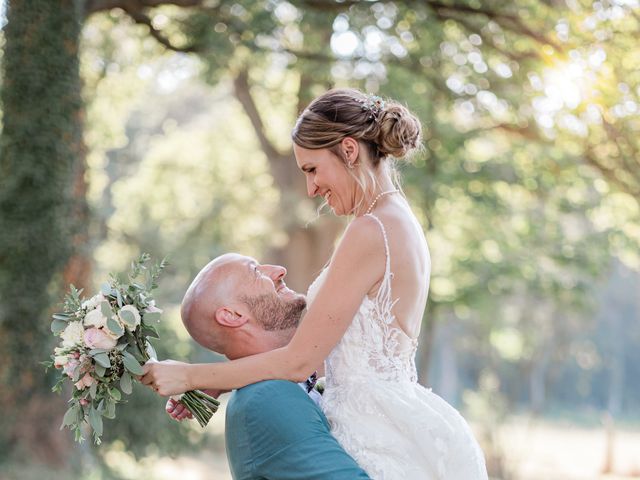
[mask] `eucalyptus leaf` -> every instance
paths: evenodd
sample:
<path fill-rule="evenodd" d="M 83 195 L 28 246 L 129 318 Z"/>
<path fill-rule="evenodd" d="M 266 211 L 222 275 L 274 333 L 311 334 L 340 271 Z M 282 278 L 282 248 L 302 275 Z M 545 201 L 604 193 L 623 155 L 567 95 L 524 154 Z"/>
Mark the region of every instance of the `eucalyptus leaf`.
<path fill-rule="evenodd" d="M 119 311 L 119 315 L 124 323 L 131 329 L 135 328 L 136 322 L 134 314 L 130 311 L 124 310 Z"/>
<path fill-rule="evenodd" d="M 102 418 L 99 412 L 97 412 L 94 408 L 90 408 L 88 415 L 88 420 L 96 435 L 102 435 L 103 429 L 103 423 Z"/>
<path fill-rule="evenodd" d="M 143 329 L 143 333 L 149 337 L 156 338 L 160 338 L 156 328 L 152 325 L 144 324 Z"/>
<path fill-rule="evenodd" d="M 95 370 L 96 374 L 100 377 L 104 377 L 104 376 L 106 372 L 106 368 L 98 364 L 95 365 Z"/>
<path fill-rule="evenodd" d="M 109 393 L 112 398 L 117 401 L 121 400 L 122 396 L 120 391 L 116 388 L 109 388 Z"/>
<path fill-rule="evenodd" d="M 108 296 L 112 294 L 111 293 L 112 289 L 110 284 L 108 283 L 103 283 L 101 287 L 101 292 L 104 296 Z"/>
<path fill-rule="evenodd" d="M 69 314 L 61 313 L 56 313 L 51 316 L 55 319 L 67 322 L 69 321 L 71 317 Z"/>
<path fill-rule="evenodd" d="M 119 308 L 122 308 L 124 304 L 122 296 L 119 289 L 116 289 L 116 297 Z"/>
<path fill-rule="evenodd" d="M 61 431 L 64 427 L 73 425 L 76 421 L 77 417 L 77 412 L 78 406 L 74 405 L 67 410 L 63 418 L 62 424 L 61 425 L 60 429 Z"/>
<path fill-rule="evenodd" d="M 111 317 L 107 319 L 107 327 L 111 332 L 119 337 L 124 333 L 124 329 L 123 328 L 116 320 Z"/>
<path fill-rule="evenodd" d="M 130 375 L 126 372 L 124 372 L 120 380 L 120 386 L 123 392 L 128 395 L 132 393 L 132 379 Z"/>
<path fill-rule="evenodd" d="M 136 358 L 127 351 L 123 351 L 123 362 L 126 369 L 130 372 L 135 375 L 142 375 L 143 371 L 141 366 Z"/>
<path fill-rule="evenodd" d="M 89 393 L 92 399 L 95 399 L 96 396 L 98 383 L 96 382 L 95 382 L 90 386 Z"/>
<path fill-rule="evenodd" d="M 147 342 L 146 345 L 147 352 L 150 358 L 156 359 L 157 361 L 157 354 L 154 348 L 151 344 L 152 343 Z"/>
<path fill-rule="evenodd" d="M 102 415 L 107 418 L 111 419 L 115 418 L 115 403 L 111 401 L 107 401 L 105 413 Z"/>
<path fill-rule="evenodd" d="M 54 319 L 51 324 L 51 331 L 56 335 L 64 331 L 68 324 L 67 322 L 62 320 L 56 319 Z"/>
<path fill-rule="evenodd" d="M 109 352 L 109 349 L 104 349 L 96 348 L 98 349 L 93 349 L 89 351 L 89 355 L 91 356 L 95 356 L 97 354 L 101 353 L 105 353 Z"/>
<path fill-rule="evenodd" d="M 113 313 L 113 312 L 108 301 L 107 302 L 106 300 L 101 302 L 100 306 L 102 314 L 108 319 L 112 317 Z"/>
<path fill-rule="evenodd" d="M 93 357 L 97 364 L 103 367 L 107 368 L 111 367 L 111 363 L 109 359 L 109 356 L 105 353 L 99 353 L 93 356 Z"/>
<path fill-rule="evenodd" d="M 153 322 L 153 321 L 157 322 L 160 321 L 161 316 L 160 312 L 148 312 L 144 313 L 144 320 L 149 322 Z"/>

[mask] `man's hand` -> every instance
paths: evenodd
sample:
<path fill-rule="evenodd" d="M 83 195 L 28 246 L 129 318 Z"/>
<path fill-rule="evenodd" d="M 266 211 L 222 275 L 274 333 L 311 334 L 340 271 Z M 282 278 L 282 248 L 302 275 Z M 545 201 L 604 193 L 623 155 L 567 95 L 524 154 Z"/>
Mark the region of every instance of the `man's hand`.
<path fill-rule="evenodd" d="M 165 408 L 168 414 L 174 419 L 178 421 L 181 421 L 185 419 L 193 419 L 193 415 L 181 402 L 177 401 L 170 397 L 166 404 Z"/>

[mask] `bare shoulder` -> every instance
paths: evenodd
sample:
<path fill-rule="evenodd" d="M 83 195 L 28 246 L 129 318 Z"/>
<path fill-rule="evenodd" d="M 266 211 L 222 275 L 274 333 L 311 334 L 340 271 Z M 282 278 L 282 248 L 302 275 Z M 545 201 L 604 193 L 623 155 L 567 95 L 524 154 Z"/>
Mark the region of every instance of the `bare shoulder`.
<path fill-rule="evenodd" d="M 380 273 L 384 270 L 384 261 L 385 255 L 383 235 L 380 226 L 374 218 L 367 216 L 361 216 L 352 220 L 348 226 L 335 252 L 332 262 L 336 267 L 344 266 L 348 268 L 356 268 L 364 270 L 374 269 L 370 273 L 378 273 L 377 270 L 381 270 Z"/>

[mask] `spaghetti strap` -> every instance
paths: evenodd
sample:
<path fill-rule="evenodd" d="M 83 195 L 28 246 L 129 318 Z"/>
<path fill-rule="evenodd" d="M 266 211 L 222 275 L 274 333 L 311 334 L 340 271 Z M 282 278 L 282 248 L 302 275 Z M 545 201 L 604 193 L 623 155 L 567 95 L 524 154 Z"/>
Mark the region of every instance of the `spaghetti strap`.
<path fill-rule="evenodd" d="M 390 254 L 387 234 L 383 224 L 379 218 L 373 214 L 368 213 L 364 216 L 368 216 L 374 219 L 379 225 L 382 232 L 384 242 L 385 250 L 386 263 L 385 272 L 385 278 L 388 276 L 392 277 L 393 276 L 390 271 Z"/>
<path fill-rule="evenodd" d="M 391 280 L 393 276 L 390 265 L 390 253 L 387 234 L 383 224 L 379 218 L 370 213 L 365 215 L 374 219 L 380 227 L 384 241 L 386 261 L 385 272 L 377 293 L 375 302 L 380 318 L 384 319 L 386 324 L 390 324 L 396 319 L 392 312 L 392 308 L 399 299 L 393 300 L 391 293 Z"/>

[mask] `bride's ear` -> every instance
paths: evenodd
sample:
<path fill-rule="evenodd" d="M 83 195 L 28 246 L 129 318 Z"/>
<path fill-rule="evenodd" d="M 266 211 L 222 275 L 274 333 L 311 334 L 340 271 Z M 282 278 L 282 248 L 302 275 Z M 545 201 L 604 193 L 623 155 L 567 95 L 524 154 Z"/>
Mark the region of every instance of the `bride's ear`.
<path fill-rule="evenodd" d="M 340 147 L 343 155 L 343 159 L 347 165 L 354 166 L 358 159 L 360 145 L 359 145 L 358 141 L 350 137 L 346 137 L 341 141 L 341 145 Z"/>
<path fill-rule="evenodd" d="M 226 327 L 235 328 L 243 326 L 249 319 L 247 316 L 240 313 L 228 307 L 219 307 L 215 312 L 214 317 L 216 322 L 221 325 Z"/>

